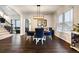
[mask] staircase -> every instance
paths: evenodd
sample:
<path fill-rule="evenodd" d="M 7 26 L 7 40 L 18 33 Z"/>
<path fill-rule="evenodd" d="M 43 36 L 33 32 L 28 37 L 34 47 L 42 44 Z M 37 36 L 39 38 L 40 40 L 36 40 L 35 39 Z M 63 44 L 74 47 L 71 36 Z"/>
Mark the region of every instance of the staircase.
<path fill-rule="evenodd" d="M 9 33 L 5 28 L 1 27 L 0 28 L 0 40 L 4 39 L 11 36 L 13 35 Z"/>
<path fill-rule="evenodd" d="M 5 23 L 2 23 L 0 22 L 0 40 L 10 37 L 12 36 L 11 31 L 10 32 L 11 28 L 8 28 L 11 24 L 8 23 L 6 21 Z M 9 25 L 9 26 L 8 25 Z M 6 26 L 6 27 L 5 26 Z M 8 26 L 8 27 L 7 26 Z"/>

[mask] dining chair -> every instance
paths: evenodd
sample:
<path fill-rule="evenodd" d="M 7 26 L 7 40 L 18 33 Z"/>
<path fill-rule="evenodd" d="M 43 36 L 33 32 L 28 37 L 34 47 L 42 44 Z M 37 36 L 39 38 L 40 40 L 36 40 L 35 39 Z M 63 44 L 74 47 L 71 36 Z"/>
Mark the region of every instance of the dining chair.
<path fill-rule="evenodd" d="M 46 38 L 49 37 L 52 41 L 52 36 L 50 35 L 52 35 L 51 31 L 44 31 L 44 34 Z"/>
<path fill-rule="evenodd" d="M 50 28 L 49 26 L 49 30 L 51 33 L 52 38 L 54 35 L 54 31 L 51 26 Z"/>
<path fill-rule="evenodd" d="M 35 28 L 35 34 L 33 40 L 36 40 L 36 46 L 39 41 L 40 39 L 43 45 L 43 41 L 46 40 L 44 36 L 44 29 L 42 28 Z"/>
<path fill-rule="evenodd" d="M 31 38 L 31 40 L 34 35 L 34 32 L 32 31 L 26 30 L 27 38 L 28 40 L 30 36 Z"/>

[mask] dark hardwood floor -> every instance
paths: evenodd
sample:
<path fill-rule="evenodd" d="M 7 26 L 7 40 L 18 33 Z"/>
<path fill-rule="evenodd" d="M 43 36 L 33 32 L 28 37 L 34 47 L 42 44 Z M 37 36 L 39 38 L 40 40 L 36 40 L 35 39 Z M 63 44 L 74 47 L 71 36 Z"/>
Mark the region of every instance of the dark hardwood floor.
<path fill-rule="evenodd" d="M 45 40 L 43 45 L 42 46 L 41 41 L 40 41 L 37 46 L 35 43 L 35 40 L 34 42 L 31 38 L 28 40 L 27 41 L 26 36 L 19 37 L 21 36 L 17 34 L 16 36 L 14 33 L 13 37 L 8 38 L 1 40 L 0 41 L 0 53 L 79 53 L 73 49 L 71 49 L 69 44 L 64 41 L 60 39 L 55 36 L 51 39 L 53 40 L 50 40 L 50 38 L 47 38 L 46 42 Z"/>

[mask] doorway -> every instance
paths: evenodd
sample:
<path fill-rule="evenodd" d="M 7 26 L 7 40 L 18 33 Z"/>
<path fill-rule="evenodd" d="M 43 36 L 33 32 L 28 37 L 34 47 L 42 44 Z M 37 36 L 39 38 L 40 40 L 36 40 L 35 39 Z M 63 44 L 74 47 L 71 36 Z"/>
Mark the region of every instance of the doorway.
<path fill-rule="evenodd" d="M 13 27 L 13 34 L 20 34 L 20 20 L 16 20 L 18 19 L 14 20 L 11 20 L 12 25 L 13 23 L 12 29 Z"/>

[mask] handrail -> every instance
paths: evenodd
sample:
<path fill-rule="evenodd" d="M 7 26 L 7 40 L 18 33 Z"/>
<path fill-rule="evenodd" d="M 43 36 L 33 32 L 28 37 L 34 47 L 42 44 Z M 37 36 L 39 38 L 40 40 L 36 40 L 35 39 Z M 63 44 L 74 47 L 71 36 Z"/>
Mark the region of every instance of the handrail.
<path fill-rule="evenodd" d="M 5 20 L 8 24 L 13 25 L 10 23 L 6 20 Z"/>
<path fill-rule="evenodd" d="M 12 24 L 5 19 L 6 26 L 10 26 L 11 27 L 10 32 L 11 34 L 13 31 L 13 26 L 12 28 L 13 24 Z"/>

